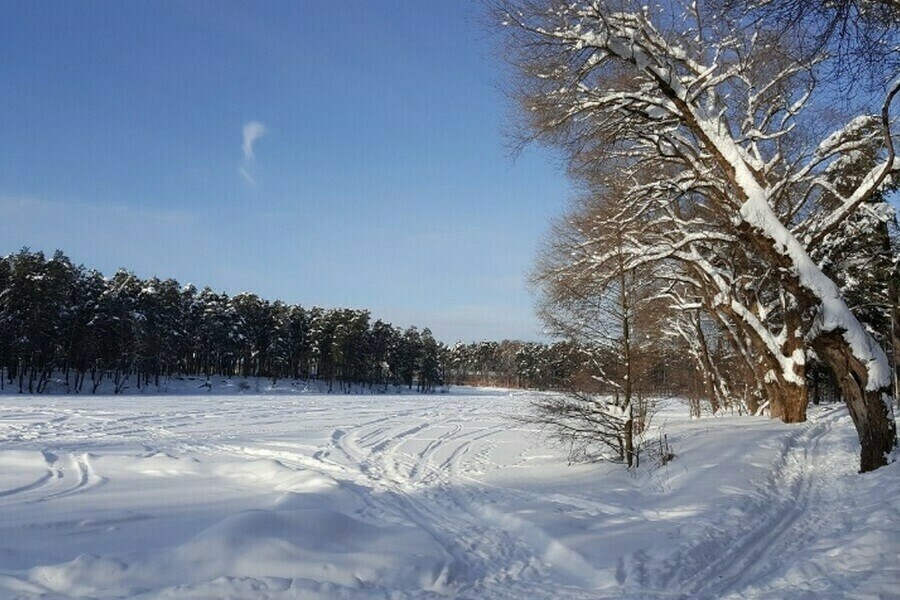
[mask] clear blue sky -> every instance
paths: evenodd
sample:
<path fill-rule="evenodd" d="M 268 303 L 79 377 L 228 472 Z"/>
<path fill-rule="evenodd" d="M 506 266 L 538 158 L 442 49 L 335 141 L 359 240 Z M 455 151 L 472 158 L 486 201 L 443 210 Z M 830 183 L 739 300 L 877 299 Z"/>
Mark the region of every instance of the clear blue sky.
<path fill-rule="evenodd" d="M 61 248 L 74 260 L 109 273 L 121 265 L 143 276 L 157 275 L 229 292 L 252 291 L 264 297 L 309 305 L 360 307 L 399 325 L 430 326 L 440 339 L 540 338 L 525 278 L 549 220 L 562 210 L 570 189 L 553 156 L 535 147 L 513 160 L 504 134 L 510 106 L 500 90 L 504 66 L 489 42 L 477 2 L 55 2 L 4 0 L 0 22 L 0 254 L 25 246 L 46 251 Z"/>

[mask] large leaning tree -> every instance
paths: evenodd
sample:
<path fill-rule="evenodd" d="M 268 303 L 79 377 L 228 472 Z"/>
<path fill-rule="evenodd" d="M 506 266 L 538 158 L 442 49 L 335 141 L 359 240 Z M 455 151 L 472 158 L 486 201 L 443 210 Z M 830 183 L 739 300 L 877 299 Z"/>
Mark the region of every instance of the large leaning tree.
<path fill-rule="evenodd" d="M 805 372 L 808 356 L 815 356 L 833 371 L 860 438 L 862 472 L 884 465 L 896 442 L 890 364 L 883 349 L 850 308 L 841 290 L 816 258 L 839 237 L 870 235 L 872 228 L 846 227 L 851 221 L 878 224 L 892 217 L 881 194 L 900 170 L 890 105 L 900 92 L 900 78 L 886 85 L 874 111 L 843 115 L 840 104 L 819 81 L 828 63 L 827 47 L 815 54 L 793 47 L 790 35 L 724 11 L 703 11 L 703 3 L 637 3 L 626 0 L 499 0 L 496 9 L 507 35 L 509 59 L 518 67 L 517 88 L 530 136 L 562 148 L 573 176 L 599 204 L 618 238 L 614 248 L 587 237 L 573 259 L 597 273 L 652 272 L 660 294 L 670 297 L 673 314 L 697 314 L 714 323 L 743 360 L 745 368 L 776 416 L 790 423 L 804 420 L 808 398 Z"/>

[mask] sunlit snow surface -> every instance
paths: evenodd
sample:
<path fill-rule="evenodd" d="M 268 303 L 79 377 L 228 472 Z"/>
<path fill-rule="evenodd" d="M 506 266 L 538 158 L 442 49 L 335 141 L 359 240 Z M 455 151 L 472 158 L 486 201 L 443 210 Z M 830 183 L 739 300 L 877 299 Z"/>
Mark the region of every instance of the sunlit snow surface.
<path fill-rule="evenodd" d="M 324 395 L 0 396 L 0 597 L 293 598 L 891 598 L 900 591 L 900 470 L 896 464 L 863 477 L 856 474 L 857 450 L 852 426 L 842 406 L 812 410 L 810 423 L 789 427 L 760 418 L 723 417 L 688 420 L 686 408 L 675 403 L 656 417 L 678 456 L 669 466 L 629 473 L 609 465 L 566 465 L 564 451 L 547 446 L 541 434 L 511 419 L 527 409 L 528 393 L 478 390 L 437 395 Z"/>

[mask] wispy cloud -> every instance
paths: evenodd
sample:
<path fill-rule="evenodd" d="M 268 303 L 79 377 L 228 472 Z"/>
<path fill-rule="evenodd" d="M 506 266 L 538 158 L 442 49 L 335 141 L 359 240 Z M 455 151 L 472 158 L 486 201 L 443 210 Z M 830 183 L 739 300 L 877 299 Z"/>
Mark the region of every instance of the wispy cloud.
<path fill-rule="evenodd" d="M 257 182 L 250 171 L 251 164 L 255 158 L 254 149 L 254 143 L 264 135 L 267 130 L 264 124 L 254 120 L 245 124 L 242 129 L 243 137 L 242 145 L 243 157 L 243 164 L 239 167 L 238 172 L 250 185 L 255 186 Z"/>
<path fill-rule="evenodd" d="M 256 186 L 256 181 L 248 171 L 246 167 L 242 166 L 238 169 L 239 174 L 251 185 Z"/>
<path fill-rule="evenodd" d="M 255 120 L 247 123 L 243 126 L 243 143 L 242 147 L 245 161 L 251 161 L 254 157 L 254 152 L 253 147 L 254 143 L 266 133 L 266 127 L 261 123 Z"/>

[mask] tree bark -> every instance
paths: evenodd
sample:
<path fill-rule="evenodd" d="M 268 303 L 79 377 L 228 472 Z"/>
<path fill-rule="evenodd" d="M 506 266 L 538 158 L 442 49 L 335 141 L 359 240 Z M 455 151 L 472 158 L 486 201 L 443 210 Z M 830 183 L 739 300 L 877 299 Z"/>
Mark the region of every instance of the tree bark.
<path fill-rule="evenodd" d="M 634 429 L 633 406 L 629 403 L 627 406 L 625 413 L 624 433 L 624 448 L 626 459 L 627 467 L 631 469 L 634 465 L 635 452 L 634 441 Z"/>
<path fill-rule="evenodd" d="M 808 393 L 808 388 L 804 385 L 785 384 L 782 388 L 783 411 L 781 416 L 783 423 L 798 423 L 805 422 L 807 417 Z"/>
<path fill-rule="evenodd" d="M 890 282 L 889 292 L 891 297 L 890 315 L 891 313 L 891 332 L 892 360 L 894 390 L 894 396 L 898 407 L 900 407 L 900 288 L 897 283 L 898 275 L 893 273 Z"/>
<path fill-rule="evenodd" d="M 844 339 L 840 330 L 822 333 L 812 342 L 818 356 L 823 357 L 835 375 L 858 434 L 861 445 L 860 472 L 871 471 L 887 464 L 887 457 L 896 445 L 896 426 L 885 400 L 891 397 L 889 389 L 866 390 L 868 375 L 866 366 L 857 359 Z"/>

